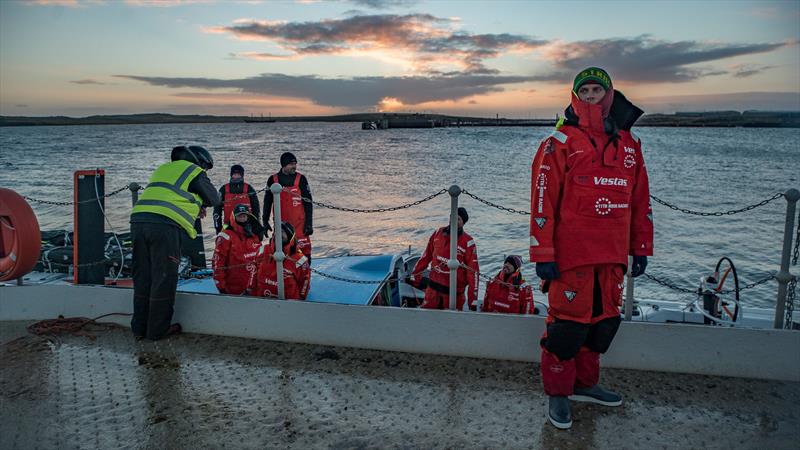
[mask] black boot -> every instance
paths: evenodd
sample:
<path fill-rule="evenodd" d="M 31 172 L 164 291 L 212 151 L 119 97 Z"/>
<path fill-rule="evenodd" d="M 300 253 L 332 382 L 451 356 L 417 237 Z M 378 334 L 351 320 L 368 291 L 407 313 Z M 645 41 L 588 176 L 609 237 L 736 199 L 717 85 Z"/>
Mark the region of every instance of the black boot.
<path fill-rule="evenodd" d="M 551 423 L 558 429 L 569 429 L 572 424 L 570 404 L 568 398 L 564 396 L 549 396 L 549 406 L 548 417 Z"/>

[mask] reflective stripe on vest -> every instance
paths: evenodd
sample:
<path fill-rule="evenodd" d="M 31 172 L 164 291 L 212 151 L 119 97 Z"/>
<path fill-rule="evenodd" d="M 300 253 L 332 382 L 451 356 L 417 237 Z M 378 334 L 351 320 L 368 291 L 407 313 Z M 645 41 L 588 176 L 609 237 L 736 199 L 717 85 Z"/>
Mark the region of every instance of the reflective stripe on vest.
<path fill-rule="evenodd" d="M 199 214 L 202 202 L 198 195 L 188 192 L 188 185 L 204 170 L 198 166 L 187 161 L 174 161 L 158 167 L 151 177 L 149 182 L 133 209 L 132 214 L 145 212 L 158 214 L 169 218 L 174 221 L 189 234 L 190 238 L 194 239 L 197 235 L 194 223 Z"/>

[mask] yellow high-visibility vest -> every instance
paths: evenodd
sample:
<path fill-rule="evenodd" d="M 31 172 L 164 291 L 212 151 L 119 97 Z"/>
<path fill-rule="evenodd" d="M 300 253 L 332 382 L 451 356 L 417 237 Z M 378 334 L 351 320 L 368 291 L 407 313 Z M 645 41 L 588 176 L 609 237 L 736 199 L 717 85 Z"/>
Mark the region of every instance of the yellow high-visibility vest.
<path fill-rule="evenodd" d="M 202 199 L 196 194 L 188 192 L 188 187 L 192 180 L 198 176 L 204 169 L 188 161 L 179 160 L 164 164 L 157 168 L 151 176 L 147 185 L 133 209 L 132 214 L 144 212 L 157 214 L 165 216 L 174 221 L 189 234 L 190 238 L 194 239 L 197 235 L 194 224 L 202 206 Z"/>

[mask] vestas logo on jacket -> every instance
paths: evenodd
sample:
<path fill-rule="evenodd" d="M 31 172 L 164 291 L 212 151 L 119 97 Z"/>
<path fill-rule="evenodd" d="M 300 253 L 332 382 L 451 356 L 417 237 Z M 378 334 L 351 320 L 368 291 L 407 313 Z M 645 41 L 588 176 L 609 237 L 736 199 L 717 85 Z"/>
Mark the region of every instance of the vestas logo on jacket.
<path fill-rule="evenodd" d="M 595 203 L 595 210 L 598 215 L 604 216 L 610 214 L 612 209 L 624 209 L 630 206 L 626 203 L 612 203 L 609 199 L 605 197 L 600 197 Z"/>
<path fill-rule="evenodd" d="M 627 187 L 628 183 L 627 179 L 623 178 L 616 178 L 600 177 L 594 176 L 594 184 L 604 186 L 618 186 Z"/>

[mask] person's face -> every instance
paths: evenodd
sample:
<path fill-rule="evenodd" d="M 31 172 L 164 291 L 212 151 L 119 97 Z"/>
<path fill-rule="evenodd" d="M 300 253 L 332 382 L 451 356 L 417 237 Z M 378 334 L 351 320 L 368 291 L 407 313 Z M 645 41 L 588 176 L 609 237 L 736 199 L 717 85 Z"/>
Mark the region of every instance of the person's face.
<path fill-rule="evenodd" d="M 509 274 L 513 273 L 515 270 L 515 269 L 511 263 L 507 262 L 505 262 L 503 266 L 503 271 L 504 273 Z"/>
<path fill-rule="evenodd" d="M 230 179 L 232 183 L 237 183 L 242 181 L 243 180 L 243 176 L 240 173 L 236 172 L 231 175 Z"/>
<path fill-rule="evenodd" d="M 283 169 L 284 173 L 288 175 L 292 175 L 296 173 L 297 168 L 297 164 L 296 162 L 292 162 L 283 167 Z"/>
<path fill-rule="evenodd" d="M 237 214 L 235 217 L 236 222 L 241 223 L 246 223 L 248 219 L 248 214 L 246 213 L 239 213 L 241 214 Z"/>
<path fill-rule="evenodd" d="M 457 224 L 458 228 L 463 228 L 464 224 L 463 220 L 459 215 L 457 218 Z"/>
<path fill-rule="evenodd" d="M 579 87 L 577 93 L 580 100 L 592 104 L 596 104 L 600 102 L 605 95 L 606 91 L 601 85 L 594 83 L 586 83 Z"/>

